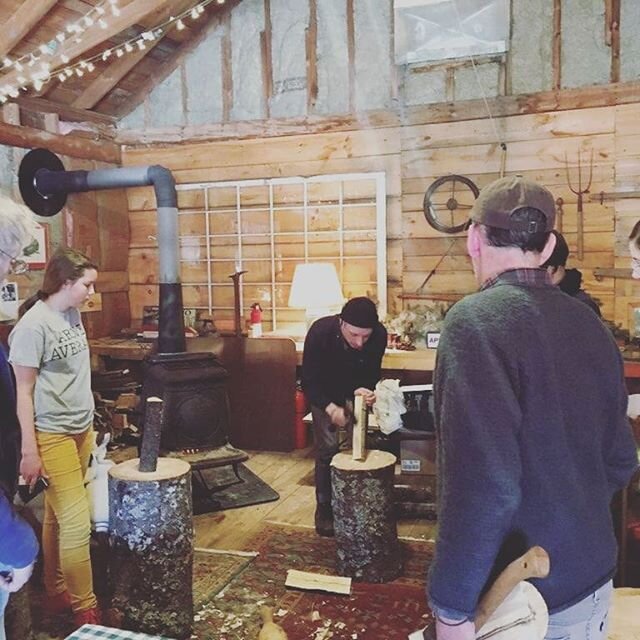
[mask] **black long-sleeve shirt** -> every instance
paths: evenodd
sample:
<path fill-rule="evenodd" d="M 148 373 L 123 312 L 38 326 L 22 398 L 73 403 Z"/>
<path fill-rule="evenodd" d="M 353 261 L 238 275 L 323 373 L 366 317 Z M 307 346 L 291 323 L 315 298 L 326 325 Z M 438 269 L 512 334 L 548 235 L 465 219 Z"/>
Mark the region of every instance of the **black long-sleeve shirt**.
<path fill-rule="evenodd" d="M 343 407 L 346 400 L 352 397 L 356 388 L 363 387 L 373 390 L 381 375 L 381 363 L 387 341 L 387 332 L 381 322 L 375 327 L 369 339 L 359 351 L 348 346 L 341 333 L 339 315 L 334 315 L 321 318 L 312 325 L 307 334 L 304 345 L 302 371 L 302 383 L 305 394 L 310 404 L 323 410 L 332 402 Z"/>

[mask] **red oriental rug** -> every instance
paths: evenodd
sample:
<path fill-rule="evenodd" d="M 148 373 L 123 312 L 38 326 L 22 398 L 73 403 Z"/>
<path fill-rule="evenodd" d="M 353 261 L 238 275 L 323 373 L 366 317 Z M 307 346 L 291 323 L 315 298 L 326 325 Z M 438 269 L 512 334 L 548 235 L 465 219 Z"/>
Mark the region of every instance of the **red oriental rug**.
<path fill-rule="evenodd" d="M 257 557 L 240 569 L 220 592 L 203 594 L 198 579 L 194 580 L 194 599 L 200 605 L 196 610 L 193 637 L 202 640 L 256 640 L 260 626 L 259 609 L 262 603 L 273 607 L 275 621 L 286 630 L 289 640 L 406 640 L 408 634 L 425 625 L 429 616 L 425 598 L 425 583 L 426 571 L 433 554 L 433 543 L 403 539 L 404 571 L 400 578 L 385 584 L 352 583 L 352 593 L 348 596 L 327 593 L 285 589 L 284 585 L 288 568 L 335 575 L 335 543 L 333 539 L 318 537 L 313 529 L 272 525 L 268 525 L 245 549 L 260 552 Z"/>

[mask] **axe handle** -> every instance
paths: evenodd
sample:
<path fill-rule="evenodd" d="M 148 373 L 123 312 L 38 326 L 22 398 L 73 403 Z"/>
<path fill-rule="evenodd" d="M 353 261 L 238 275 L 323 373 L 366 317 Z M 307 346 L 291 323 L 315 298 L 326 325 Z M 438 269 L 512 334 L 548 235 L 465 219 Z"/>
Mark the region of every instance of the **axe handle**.
<path fill-rule="evenodd" d="M 519 582 L 531 578 L 543 578 L 548 575 L 550 568 L 550 560 L 547 552 L 541 546 L 534 546 L 521 556 L 508 565 L 498 577 L 481 599 L 476 610 L 475 623 L 476 632 L 481 629 L 494 612 Z"/>

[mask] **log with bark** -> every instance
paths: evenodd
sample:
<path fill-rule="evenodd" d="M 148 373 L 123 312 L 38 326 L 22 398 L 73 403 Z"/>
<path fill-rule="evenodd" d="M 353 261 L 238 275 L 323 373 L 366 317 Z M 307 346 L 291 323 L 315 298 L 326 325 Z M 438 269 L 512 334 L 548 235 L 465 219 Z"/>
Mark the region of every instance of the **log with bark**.
<path fill-rule="evenodd" d="M 364 460 L 353 460 L 350 452 L 340 452 L 332 459 L 332 500 L 337 556 L 337 569 L 339 574 L 349 576 L 357 580 L 376 583 L 390 581 L 399 576 L 402 570 L 401 551 L 397 536 L 397 527 L 393 496 L 395 456 L 387 452 L 372 450 L 367 452 Z"/>
<path fill-rule="evenodd" d="M 191 637 L 193 615 L 192 572 L 193 560 L 193 530 L 190 465 L 181 459 L 159 458 L 155 472 L 140 472 L 138 459 L 129 460 L 111 468 L 109 481 L 111 565 L 110 570 L 114 585 L 111 615 L 124 629 L 180 639 Z"/>

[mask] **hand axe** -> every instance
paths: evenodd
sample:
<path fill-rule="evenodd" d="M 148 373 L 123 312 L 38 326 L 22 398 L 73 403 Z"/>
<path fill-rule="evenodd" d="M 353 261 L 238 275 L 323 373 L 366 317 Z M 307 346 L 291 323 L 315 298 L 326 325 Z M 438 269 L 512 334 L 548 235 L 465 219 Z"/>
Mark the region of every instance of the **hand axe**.
<path fill-rule="evenodd" d="M 509 564 L 498 576 L 492 585 L 479 601 L 474 622 L 476 633 L 481 629 L 502 602 L 521 581 L 531 578 L 543 578 L 548 575 L 550 568 L 550 560 L 547 552 L 541 546 L 534 546 L 521 556 Z M 410 634 L 409 640 L 436 640 L 435 621 L 432 621 L 423 629 Z"/>

